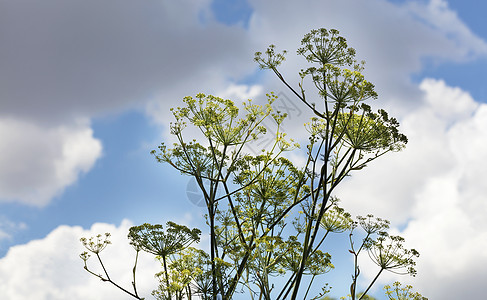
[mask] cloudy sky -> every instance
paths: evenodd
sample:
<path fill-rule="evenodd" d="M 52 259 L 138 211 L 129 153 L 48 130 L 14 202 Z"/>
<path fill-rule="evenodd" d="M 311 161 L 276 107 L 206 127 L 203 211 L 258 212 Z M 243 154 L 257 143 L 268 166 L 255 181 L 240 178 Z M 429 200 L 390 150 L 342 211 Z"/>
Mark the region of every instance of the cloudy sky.
<path fill-rule="evenodd" d="M 487 31 L 484 2 L 456 0 L 323 0 L 317 1 L 199 0 L 72 0 L 0 0 L 0 298 L 53 300 L 74 299 L 122 299 L 120 292 L 92 277 L 82 269 L 80 237 L 110 231 L 114 242 L 107 262 L 120 281 L 129 284 L 130 264 L 119 263 L 132 260 L 125 238 L 129 226 L 146 222 L 161 223 L 171 220 L 193 226 L 202 226 L 203 210 L 186 191 L 191 183 L 168 166 L 157 163 L 148 153 L 168 137 L 169 107 L 180 105 L 182 97 L 200 92 L 210 93 L 239 101 L 254 97 L 258 102 L 268 90 L 280 93 L 282 101 L 293 101 L 291 96 L 270 73 L 257 70 L 252 54 L 272 43 L 290 53 L 281 71 L 295 84 L 303 61 L 294 55 L 302 36 L 313 28 L 337 28 L 358 52 L 358 57 L 367 61 L 366 77 L 376 85 L 379 96 L 376 106 L 384 107 L 398 118 L 410 141 L 406 150 L 383 158 L 347 181 L 338 192 L 344 206 L 354 214 L 372 213 L 391 220 L 394 231 L 406 238 L 409 246 L 420 250 L 416 279 L 401 278 L 431 299 L 478 299 L 486 294 L 487 266 L 487 159 Z M 290 136 L 303 140 L 304 107 L 292 106 L 287 126 Z M 140 288 L 150 292 L 152 276 L 158 269 L 148 256 L 140 263 L 149 275 Z M 374 292 L 381 300 L 381 286 L 397 279 L 387 274 L 378 283 Z M 346 285 L 338 285 L 331 295 L 340 296 L 347 294 Z M 364 284 L 375 274 L 362 268 Z M 350 271 L 340 271 L 341 281 L 349 281 Z"/>

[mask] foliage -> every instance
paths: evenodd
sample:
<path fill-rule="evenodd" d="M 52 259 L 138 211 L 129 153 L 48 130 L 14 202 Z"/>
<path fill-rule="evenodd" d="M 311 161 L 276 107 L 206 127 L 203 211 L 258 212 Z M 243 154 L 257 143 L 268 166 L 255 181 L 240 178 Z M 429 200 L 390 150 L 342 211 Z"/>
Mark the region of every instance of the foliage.
<path fill-rule="evenodd" d="M 399 123 L 383 110 L 373 111 L 366 102 L 378 98 L 373 85 L 363 76 L 364 63 L 355 61 L 355 52 L 337 30 L 318 29 L 305 35 L 297 52 L 307 60 L 309 66 L 299 72 L 301 80 L 296 90 L 284 78 L 278 68 L 285 59 L 286 52 L 278 53 L 272 44 L 264 53 L 256 52 L 255 60 L 261 68 L 271 70 L 295 96 L 297 100 L 313 112 L 314 116 L 305 126 L 310 138 L 305 150 L 307 159 L 304 166 L 297 166 L 283 156 L 284 152 L 298 149 L 299 145 L 287 139 L 281 125 L 287 115 L 272 109 L 271 104 L 278 98 L 272 93 L 267 94 L 267 104 L 263 106 L 255 105 L 249 99 L 241 109 L 230 100 L 203 94 L 183 98 L 184 106 L 171 109 L 175 119 L 169 128 L 178 141 L 170 147 L 163 143 L 152 153 L 158 162 L 167 163 L 184 174 L 194 178 L 204 197 L 210 244 L 206 251 L 188 246 L 199 241 L 200 230 L 168 222 L 164 232 L 162 225 L 145 224 L 130 228 L 129 239 L 136 252 L 136 262 L 139 251 L 151 253 L 161 261 L 162 271 L 155 275 L 161 284 L 152 293 L 158 299 L 191 299 L 196 296 L 202 299 L 231 299 L 237 293 L 245 293 L 251 299 L 329 299 L 330 288 L 326 282 L 326 274 L 334 269 L 327 241 L 335 234 L 348 234 L 350 245 L 348 250 L 354 261 L 349 299 L 373 299 L 366 294 L 384 270 L 412 275 L 416 275 L 414 258 L 419 255 L 416 250 L 403 248 L 404 238 L 388 235 L 389 221 L 369 215 L 354 218 L 341 207 L 335 193 L 337 187 L 344 179 L 386 153 L 400 151 L 407 144 L 407 138 L 398 131 Z M 98 275 L 87 268 L 88 252 L 82 254 L 86 270 L 101 279 L 110 282 L 139 300 L 135 283 L 136 263 L 133 270 L 133 292 L 129 292 L 110 280 L 99 254 L 110 242 L 99 238 L 95 241 L 83 239 L 83 244 L 96 255 L 104 271 L 104 275 Z M 359 257 L 365 251 L 378 266 L 377 276 L 365 287 L 364 292 L 358 293 L 357 285 L 360 274 Z M 272 144 L 255 155 L 250 152 L 248 146 L 269 134 L 263 125 L 265 120 L 272 120 L 277 125 Z M 323 104 L 321 108 L 309 100 L 304 88 L 304 80 L 310 80 Z M 197 128 L 203 136 L 202 140 L 188 139 L 185 135 L 187 127 Z M 312 296 L 318 283 L 322 292 Z"/>

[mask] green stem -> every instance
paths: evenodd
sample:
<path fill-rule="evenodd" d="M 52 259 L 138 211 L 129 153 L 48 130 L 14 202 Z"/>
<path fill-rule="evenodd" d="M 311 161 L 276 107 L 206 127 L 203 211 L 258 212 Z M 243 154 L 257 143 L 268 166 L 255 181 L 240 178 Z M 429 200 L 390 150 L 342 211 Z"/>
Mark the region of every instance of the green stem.
<path fill-rule="evenodd" d="M 373 280 L 369 285 L 368 287 L 362 295 L 358 300 L 361 300 L 367 293 L 373 285 L 380 275 L 384 269 L 382 267 L 380 270 Z"/>
<path fill-rule="evenodd" d="M 170 290 L 169 277 L 167 265 L 166 260 L 166 256 L 164 255 L 162 256 L 163 260 L 163 264 L 165 272 L 165 276 L 166 284 L 168 291 L 168 296 L 170 300 L 171 298 L 171 294 Z"/>

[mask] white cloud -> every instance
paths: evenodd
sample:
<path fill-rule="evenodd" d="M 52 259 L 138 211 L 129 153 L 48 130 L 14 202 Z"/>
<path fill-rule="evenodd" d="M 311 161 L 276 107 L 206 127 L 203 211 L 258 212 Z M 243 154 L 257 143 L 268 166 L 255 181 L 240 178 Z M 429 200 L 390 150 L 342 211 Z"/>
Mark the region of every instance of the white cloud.
<path fill-rule="evenodd" d="M 242 84 L 231 84 L 221 92 L 217 92 L 218 97 L 228 99 L 232 99 L 235 101 L 246 101 L 262 95 L 263 91 L 263 87 L 260 85 L 252 85 L 250 86 Z"/>
<path fill-rule="evenodd" d="M 72 126 L 42 127 L 27 121 L 22 121 L 14 119 L 0 119 L 0 154 L 0 201 L 15 201 L 26 204 L 40 206 L 46 205 L 54 196 L 58 195 L 69 185 L 76 181 L 80 174 L 89 171 L 100 156 L 102 149 L 101 142 L 93 137 L 93 132 L 85 121 Z"/>
<path fill-rule="evenodd" d="M 466 92 L 457 87 L 448 87 L 444 81 L 431 79 L 424 79 L 420 85 L 420 89 L 426 93 L 425 98 L 426 102 L 434 109 L 433 113 L 437 115 L 443 121 L 449 123 L 465 119 L 471 117 L 475 110 L 477 109 L 478 105 L 472 97 Z"/>
<path fill-rule="evenodd" d="M 487 255 L 481 249 L 487 248 L 487 222 L 485 218 L 487 189 L 483 181 L 487 176 L 487 162 L 481 158 L 482 153 L 487 153 L 487 105 L 476 103 L 469 94 L 458 88 L 450 87 L 440 80 L 426 79 L 420 85 L 425 94 L 423 105 L 403 118 L 403 126 L 412 141 L 403 154 L 392 154 L 372 168 L 362 170 L 363 174 L 353 177 L 339 193 L 346 207 L 357 213 L 375 212 L 379 216 L 392 218 L 396 226 L 401 224 L 396 221 L 404 221 L 406 225 L 400 235 L 406 238 L 408 247 L 415 248 L 421 253 L 417 266 L 418 274 L 417 279 L 395 278 L 406 282 L 410 282 L 427 296 L 433 299 L 453 299 L 464 298 L 468 299 L 477 297 L 482 278 L 487 278 L 487 272 L 477 266 L 487 264 Z M 394 276 L 386 276 L 379 280 L 383 283 L 393 280 Z M 455 286 L 455 289 L 445 289 L 444 286 Z M 367 273 L 369 277 L 376 274 Z M 390 177 L 384 181 L 385 175 Z"/>
<path fill-rule="evenodd" d="M 126 237 L 131 223 L 127 221 L 123 221 L 120 226 L 100 223 L 94 224 L 90 229 L 85 230 L 80 227 L 59 226 L 43 239 L 31 241 L 24 245 L 20 245 L 10 248 L 6 256 L 0 259 L 0 293 L 3 299 L 73 300 L 90 299 L 133 299 L 108 283 L 104 283 L 84 270 L 82 261 L 78 255 L 85 250 L 78 239 L 93 236 L 110 232 L 112 244 L 107 247 L 101 254 L 104 263 L 112 279 L 125 288 L 131 290 L 132 269 L 135 256 L 135 252 L 129 245 Z M 159 264 L 152 255 L 143 254 L 139 258 L 137 280 L 139 293 L 150 299 L 150 291 L 156 287 L 157 283 L 153 275 L 160 270 Z M 91 257 L 88 263 L 97 272 L 102 272 L 101 268 L 97 265 L 96 258 Z"/>
<path fill-rule="evenodd" d="M 450 137 L 452 131 L 461 126 L 470 119 L 479 106 L 469 94 L 458 88 L 448 87 L 442 80 L 426 79 L 420 84 L 420 88 L 424 93 L 424 102 L 406 115 L 402 117 L 400 130 L 408 136 L 409 142 L 405 150 L 398 153 L 391 153 L 369 164 L 368 168 L 363 171 L 352 175 L 352 179 L 344 183 L 339 193 L 344 199 L 351 199 L 352 206 L 356 213 L 363 213 L 368 209 L 379 216 L 387 216 L 395 221 L 396 225 L 407 221 L 411 216 L 415 203 L 410 201 L 424 188 L 429 178 L 440 176 L 454 170 L 457 164 L 454 153 L 458 143 Z M 384 176 L 389 176 L 389 180 L 383 180 Z M 369 206 L 374 203 L 373 207 Z"/>

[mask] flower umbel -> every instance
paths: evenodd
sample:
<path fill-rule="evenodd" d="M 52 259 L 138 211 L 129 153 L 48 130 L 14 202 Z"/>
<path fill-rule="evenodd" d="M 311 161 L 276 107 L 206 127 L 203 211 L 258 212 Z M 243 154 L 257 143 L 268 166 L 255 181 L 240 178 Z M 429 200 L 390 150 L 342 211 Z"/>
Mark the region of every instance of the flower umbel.
<path fill-rule="evenodd" d="M 89 237 L 91 238 L 87 239 L 84 237 L 80 239 L 81 242 L 86 249 L 93 253 L 98 254 L 108 246 L 111 242 L 109 239 L 111 235 L 110 233 L 105 233 L 104 235 L 100 234 L 94 237 Z"/>

